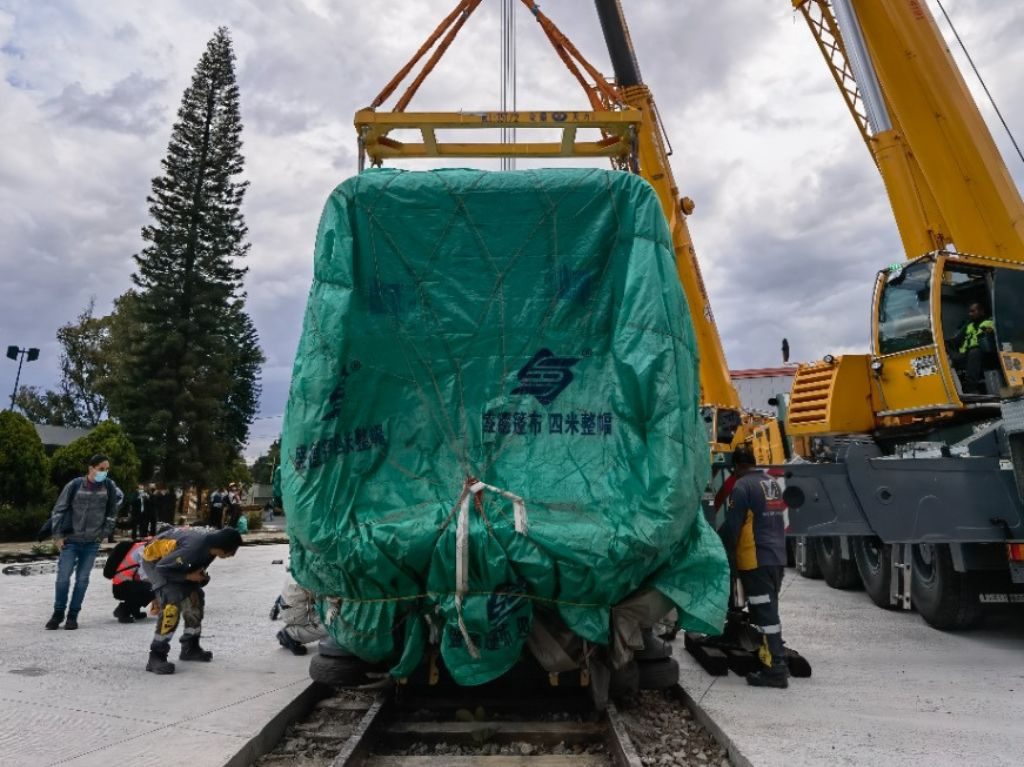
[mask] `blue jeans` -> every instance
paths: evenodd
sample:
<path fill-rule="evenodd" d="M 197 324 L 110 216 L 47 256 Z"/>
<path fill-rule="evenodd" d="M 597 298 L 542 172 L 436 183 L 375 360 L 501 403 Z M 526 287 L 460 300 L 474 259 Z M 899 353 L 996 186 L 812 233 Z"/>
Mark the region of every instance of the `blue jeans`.
<path fill-rule="evenodd" d="M 89 583 L 91 573 L 99 548 L 99 542 L 86 543 L 65 541 L 58 560 L 55 593 L 54 611 L 63 614 L 68 604 L 68 595 L 72 572 L 76 573 L 74 590 L 71 596 L 69 613 L 77 615 L 81 608 Z"/>

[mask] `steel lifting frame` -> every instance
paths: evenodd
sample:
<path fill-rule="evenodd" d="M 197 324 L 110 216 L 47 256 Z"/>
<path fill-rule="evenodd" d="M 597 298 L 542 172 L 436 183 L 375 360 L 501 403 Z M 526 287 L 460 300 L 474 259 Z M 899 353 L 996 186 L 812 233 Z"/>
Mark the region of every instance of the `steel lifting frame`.
<path fill-rule="evenodd" d="M 422 83 L 449 47 L 459 31 L 483 0 L 459 0 L 454 10 L 440 23 L 410 60 L 392 79 L 368 107 L 357 112 L 354 121 L 359 141 L 359 164 L 362 171 L 367 156 L 374 166 L 389 158 L 493 157 L 606 157 L 624 166 L 636 153 L 638 129 L 642 119 L 641 111 L 626 105 L 615 86 L 596 70 L 532 0 L 521 0 L 537 20 L 560 58 L 584 89 L 592 110 L 544 110 L 501 112 L 407 112 L 406 108 Z M 500 129 L 557 129 L 561 131 L 560 140 L 505 143 L 499 141 L 453 142 L 440 140 L 436 131 L 458 129 Z M 434 49 L 391 111 L 377 111 L 430 50 Z M 391 136 L 392 130 L 419 130 L 421 140 L 416 142 L 401 141 Z M 596 141 L 576 140 L 579 128 L 599 130 L 601 135 Z"/>

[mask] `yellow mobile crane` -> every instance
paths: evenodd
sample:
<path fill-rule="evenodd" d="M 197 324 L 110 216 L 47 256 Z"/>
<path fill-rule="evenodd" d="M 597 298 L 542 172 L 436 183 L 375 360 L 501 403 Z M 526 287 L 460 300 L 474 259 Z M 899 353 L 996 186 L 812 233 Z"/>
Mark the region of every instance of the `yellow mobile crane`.
<path fill-rule="evenodd" d="M 907 260 L 880 269 L 875 283 L 871 323 L 872 353 L 834 357 L 800 367 L 793 381 L 787 430 L 818 445 L 817 457 L 832 463 L 787 465 L 786 482 L 792 534 L 809 537 L 811 545 L 798 550 L 798 568 L 813 576 L 818 570 L 834 588 L 849 588 L 860 582 L 879 606 L 914 606 L 932 626 L 954 629 L 975 623 L 985 602 L 1024 602 L 1024 512 L 1021 501 L 1024 471 L 1024 204 L 924 0 L 791 0 L 808 25 L 884 181 Z M 970 350 L 962 331 L 975 303 L 993 319 Z"/>
<path fill-rule="evenodd" d="M 741 415 L 739 398 L 730 378 L 721 341 L 686 220 L 695 207 L 691 199 L 681 196 L 674 179 L 656 106 L 649 88 L 642 82 L 626 24 L 617 0 L 599 0 L 595 2 L 617 78 L 611 82 L 595 69 L 532 0 L 521 0 L 549 39 L 555 51 L 584 90 L 592 108 L 588 111 L 561 109 L 542 111 L 431 113 L 405 111 L 411 98 L 482 0 L 462 0 L 367 108 L 354 115 L 362 159 L 378 165 L 389 159 L 474 157 L 609 158 L 614 166 L 641 174 L 655 189 L 670 227 L 678 274 L 688 302 L 700 356 L 701 395 L 713 450 L 721 455 L 739 441 L 754 439 L 766 462 L 782 460 L 783 448 L 777 424 L 769 419 Z M 438 131 L 500 129 L 560 129 L 561 135 L 558 141 L 488 142 L 442 141 Z M 422 60 L 422 66 L 390 112 L 380 109 Z M 420 141 L 402 141 L 392 135 L 396 130 L 417 130 Z M 581 141 L 577 132 L 599 128 L 602 137 L 596 141 Z"/>

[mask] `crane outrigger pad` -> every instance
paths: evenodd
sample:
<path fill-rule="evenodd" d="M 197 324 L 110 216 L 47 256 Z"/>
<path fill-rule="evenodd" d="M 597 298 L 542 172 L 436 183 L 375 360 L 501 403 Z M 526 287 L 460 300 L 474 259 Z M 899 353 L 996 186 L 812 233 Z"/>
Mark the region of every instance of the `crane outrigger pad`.
<path fill-rule="evenodd" d="M 669 232 L 656 195 L 646 181 L 627 173 L 590 168 L 515 172 L 370 170 L 343 183 L 329 197 L 320 223 L 311 289 L 284 422 L 282 485 L 295 578 L 318 595 L 324 624 L 338 644 L 367 661 L 389 663 L 396 678 L 410 674 L 434 643 L 459 684 L 482 684 L 509 670 L 544 625 L 544 636 L 569 635 L 580 653 L 567 652 L 568 662 L 581 663 L 588 644 L 630 643 L 628 620 L 654 603 L 678 609 L 680 627 L 712 634 L 721 631 L 729 596 L 728 567 L 723 549 L 700 510 L 709 471 L 708 439 L 699 414 L 698 361 L 685 299 L 677 278 Z"/>

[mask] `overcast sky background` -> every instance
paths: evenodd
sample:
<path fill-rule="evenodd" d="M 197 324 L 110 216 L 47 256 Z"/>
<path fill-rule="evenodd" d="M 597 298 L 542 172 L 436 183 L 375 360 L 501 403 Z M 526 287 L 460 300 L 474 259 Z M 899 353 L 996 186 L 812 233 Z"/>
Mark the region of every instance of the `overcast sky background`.
<path fill-rule="evenodd" d="M 229 26 L 237 53 L 247 178 L 251 183 L 244 210 L 252 243 L 247 284 L 250 308 L 266 355 L 261 414 L 253 429 L 250 458 L 267 446 L 279 429 L 311 274 L 311 257 L 318 216 L 331 188 L 357 171 L 352 114 L 372 99 L 454 4 L 454 0 L 103 0 L 0 0 L 0 345 L 38 346 L 44 356 L 23 369 L 23 384 L 54 387 L 59 353 L 54 334 L 94 297 L 100 314 L 129 286 L 152 177 L 158 174 L 183 90 L 217 25 Z M 871 283 L 877 269 L 903 257 L 882 184 L 805 25 L 787 0 L 623 0 L 643 76 L 655 94 L 674 150 L 673 167 L 682 192 L 697 201 L 690 225 L 732 369 L 778 365 L 780 338 L 788 336 L 794 360 L 867 349 Z M 1019 97 L 1024 61 L 1024 4 L 1013 0 L 945 0 L 947 8 L 1018 139 L 1024 138 L 1024 103 Z M 410 108 L 493 110 L 499 105 L 499 2 L 486 0 Z M 531 16 L 518 8 L 518 108 L 585 108 L 582 92 L 553 53 Z M 548 0 L 541 6 L 601 71 L 612 74 L 591 0 Z M 953 50 L 1020 188 L 1024 169 L 959 53 Z M 7 398 L 16 366 L 7 360 L 0 370 L 0 394 Z M 949 29 L 930 0 L 945 35 Z"/>

